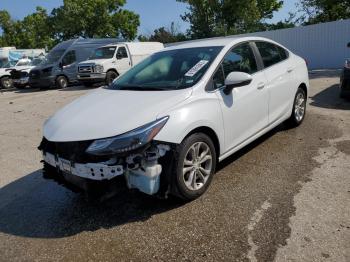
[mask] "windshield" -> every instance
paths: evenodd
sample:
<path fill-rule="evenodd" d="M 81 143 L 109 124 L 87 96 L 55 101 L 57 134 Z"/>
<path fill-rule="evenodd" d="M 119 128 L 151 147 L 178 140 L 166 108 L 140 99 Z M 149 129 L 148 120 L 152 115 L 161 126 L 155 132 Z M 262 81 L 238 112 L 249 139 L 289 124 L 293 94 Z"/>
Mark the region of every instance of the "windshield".
<path fill-rule="evenodd" d="M 36 66 L 43 62 L 43 59 L 37 58 L 36 58 L 32 60 L 30 65 L 32 66 Z"/>
<path fill-rule="evenodd" d="M 49 53 L 46 58 L 43 62 L 42 64 L 45 65 L 56 63 L 57 63 L 65 52 L 67 50 L 63 49 L 57 49 L 59 50 L 54 50 Z"/>
<path fill-rule="evenodd" d="M 196 48 L 178 49 L 160 52 L 153 55 L 143 61 L 131 69 L 126 73 L 114 81 L 108 88 L 120 90 L 134 90 L 138 91 L 153 90 L 171 90 L 182 89 L 190 87 L 197 83 L 205 73 L 213 61 L 217 56 L 223 47 L 200 47 Z"/>
<path fill-rule="evenodd" d="M 6 63 L 1 67 L 4 68 L 10 68 L 15 66 L 16 65 L 16 61 L 10 61 Z"/>
<path fill-rule="evenodd" d="M 103 47 L 95 50 L 92 54 L 89 59 L 91 60 L 100 59 L 109 59 L 113 58 L 116 48 L 117 47 Z"/>

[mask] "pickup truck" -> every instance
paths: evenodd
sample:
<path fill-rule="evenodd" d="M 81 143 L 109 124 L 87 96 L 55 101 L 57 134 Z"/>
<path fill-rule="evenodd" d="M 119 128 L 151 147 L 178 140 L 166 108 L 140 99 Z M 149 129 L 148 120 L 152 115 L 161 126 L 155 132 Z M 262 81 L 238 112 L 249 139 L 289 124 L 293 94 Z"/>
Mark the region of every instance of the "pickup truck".
<path fill-rule="evenodd" d="M 110 44 L 96 49 L 87 61 L 81 62 L 78 66 L 78 79 L 84 86 L 91 86 L 97 83 L 101 83 L 109 85 L 118 77 L 143 60 L 152 54 L 161 50 L 164 48 L 164 44 L 157 42 L 148 42 L 132 43 L 124 42 L 120 43 Z"/>

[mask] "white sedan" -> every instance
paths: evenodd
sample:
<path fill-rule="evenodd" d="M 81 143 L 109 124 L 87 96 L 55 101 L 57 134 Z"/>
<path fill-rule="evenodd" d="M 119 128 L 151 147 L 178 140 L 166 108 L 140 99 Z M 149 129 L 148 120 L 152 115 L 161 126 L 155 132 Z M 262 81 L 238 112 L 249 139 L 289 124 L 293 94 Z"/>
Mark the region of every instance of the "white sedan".
<path fill-rule="evenodd" d="M 120 175 L 125 177 L 129 188 L 134 188 L 151 195 L 163 195 L 172 194 L 187 200 L 195 199 L 204 193 L 209 186 L 218 163 L 285 121 L 292 126 L 299 126 L 304 121 L 309 83 L 307 67 L 305 61 L 280 44 L 265 38 L 252 37 L 210 39 L 182 43 L 165 49 L 151 56 L 130 70 L 107 87 L 101 88 L 76 100 L 59 111 L 44 124 L 44 137 L 39 148 L 43 151 L 45 176 L 88 191 L 98 192 L 106 190 Z"/>

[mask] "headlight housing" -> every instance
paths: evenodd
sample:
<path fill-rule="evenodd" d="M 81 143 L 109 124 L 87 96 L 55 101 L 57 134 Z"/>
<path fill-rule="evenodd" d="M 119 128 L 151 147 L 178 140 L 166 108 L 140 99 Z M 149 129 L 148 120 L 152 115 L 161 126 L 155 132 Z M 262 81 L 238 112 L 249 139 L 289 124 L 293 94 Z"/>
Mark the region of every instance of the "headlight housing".
<path fill-rule="evenodd" d="M 111 155 L 115 154 L 119 154 L 135 150 L 143 146 L 152 141 L 152 140 L 160 131 L 168 121 L 169 117 L 167 116 L 143 126 L 131 131 L 121 135 L 109 138 L 96 140 L 90 145 L 86 151 L 89 154 L 99 156 Z"/>
<path fill-rule="evenodd" d="M 104 69 L 105 68 L 101 65 L 95 65 L 94 68 L 94 72 L 97 73 L 103 73 Z"/>

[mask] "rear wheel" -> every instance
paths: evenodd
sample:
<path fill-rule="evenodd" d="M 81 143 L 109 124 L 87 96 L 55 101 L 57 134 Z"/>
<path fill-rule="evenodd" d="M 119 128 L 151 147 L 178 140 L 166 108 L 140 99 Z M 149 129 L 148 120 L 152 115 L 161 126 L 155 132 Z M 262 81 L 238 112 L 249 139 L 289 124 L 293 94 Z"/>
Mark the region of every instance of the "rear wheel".
<path fill-rule="evenodd" d="M 113 71 L 108 71 L 106 75 L 106 83 L 108 86 L 120 75 L 117 72 Z"/>
<path fill-rule="evenodd" d="M 4 77 L 0 79 L 0 84 L 1 88 L 8 89 L 12 88 L 13 86 L 13 82 L 11 78 L 7 76 Z"/>
<path fill-rule="evenodd" d="M 290 126 L 295 127 L 299 126 L 303 121 L 305 117 L 306 113 L 306 104 L 307 100 L 306 93 L 303 89 L 299 87 L 296 94 L 294 101 L 292 114 L 288 121 L 287 121 Z"/>
<path fill-rule="evenodd" d="M 68 81 L 66 77 L 64 76 L 59 76 L 58 78 L 57 76 L 56 83 L 56 87 L 59 89 L 63 89 L 68 87 Z"/>
<path fill-rule="evenodd" d="M 183 199 L 188 201 L 193 200 L 199 197 L 208 189 L 214 174 L 216 166 L 216 154 L 214 145 L 211 139 L 206 135 L 202 133 L 195 133 L 184 140 L 179 146 L 177 153 L 177 158 L 175 161 L 175 173 L 172 180 L 172 187 L 175 188 L 176 195 Z"/>

